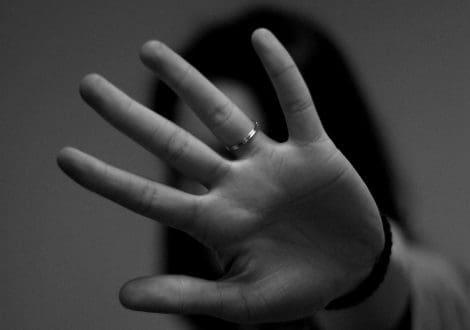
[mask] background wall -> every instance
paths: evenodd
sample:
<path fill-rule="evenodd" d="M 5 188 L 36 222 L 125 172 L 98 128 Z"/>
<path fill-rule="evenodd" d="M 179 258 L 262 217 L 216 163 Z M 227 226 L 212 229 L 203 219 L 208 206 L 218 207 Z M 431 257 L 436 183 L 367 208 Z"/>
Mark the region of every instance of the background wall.
<path fill-rule="evenodd" d="M 158 161 L 109 127 L 78 98 L 77 85 L 80 77 L 91 71 L 100 72 L 139 100 L 146 102 L 151 74 L 139 63 L 137 54 L 141 44 L 148 39 L 157 38 L 177 47 L 183 43 L 200 23 L 220 18 L 252 4 L 269 1 L 189 1 L 87 1 L 0 1 L 0 208 L 0 289 L 2 293 L 0 323 L 9 329 L 179 329 L 173 317 L 130 312 L 120 307 L 116 293 L 123 282 L 134 277 L 152 273 L 159 264 L 156 224 L 86 192 L 61 174 L 55 164 L 55 154 L 64 144 L 77 146 L 116 165 L 149 176 L 158 177 Z M 416 228 L 437 248 L 470 266 L 469 242 L 470 188 L 469 117 L 470 97 L 470 11 L 468 2 L 456 0 L 366 1 L 299 0 L 290 5 L 325 24 L 340 42 L 350 58 L 382 124 L 403 175 L 403 197 Z"/>

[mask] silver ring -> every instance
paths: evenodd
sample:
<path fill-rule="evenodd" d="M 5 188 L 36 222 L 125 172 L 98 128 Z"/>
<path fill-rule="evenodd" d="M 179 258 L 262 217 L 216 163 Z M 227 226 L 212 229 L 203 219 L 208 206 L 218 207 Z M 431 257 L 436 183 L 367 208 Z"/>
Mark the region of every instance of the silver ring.
<path fill-rule="evenodd" d="M 239 150 L 240 148 L 250 142 L 255 136 L 259 130 L 259 126 L 258 122 L 254 122 L 254 126 L 253 129 L 249 131 L 247 135 L 243 138 L 243 140 L 238 143 L 235 144 L 230 146 L 226 146 L 226 149 L 231 152 Z"/>

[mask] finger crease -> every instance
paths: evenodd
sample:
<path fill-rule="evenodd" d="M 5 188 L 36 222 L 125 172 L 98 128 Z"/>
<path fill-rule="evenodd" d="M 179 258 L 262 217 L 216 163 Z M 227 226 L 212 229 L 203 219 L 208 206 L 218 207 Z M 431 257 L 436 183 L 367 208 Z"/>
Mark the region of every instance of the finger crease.
<path fill-rule="evenodd" d="M 189 147 L 189 139 L 185 133 L 181 130 L 177 129 L 170 136 L 166 144 L 166 157 L 170 162 L 175 163 L 180 159 L 186 154 Z"/>
<path fill-rule="evenodd" d="M 220 105 L 215 106 L 212 111 L 211 114 L 214 129 L 215 128 L 221 127 L 223 126 L 228 122 L 229 122 L 233 115 L 234 114 L 233 105 L 228 99 L 227 101 Z"/>
<path fill-rule="evenodd" d="M 286 73 L 296 68 L 296 65 L 293 63 L 291 63 L 280 69 L 276 71 L 273 70 L 271 74 L 271 76 L 273 80 L 277 80 Z"/>
<path fill-rule="evenodd" d="M 193 67 L 189 64 L 187 64 L 180 78 L 176 80 L 174 84 L 174 88 L 175 90 L 179 90 L 183 89 L 184 83 L 189 76 L 192 71 L 193 71 Z"/>
<path fill-rule="evenodd" d="M 286 107 L 289 112 L 289 114 L 298 114 L 306 112 L 311 110 L 313 105 L 313 102 L 311 98 L 304 98 L 300 99 L 297 99 L 287 104 Z"/>
<path fill-rule="evenodd" d="M 126 112 L 130 112 L 131 113 L 135 111 L 133 110 L 135 106 L 136 102 L 131 98 L 129 98 L 129 101 L 127 106 L 126 107 Z"/>
<path fill-rule="evenodd" d="M 157 200 L 158 196 L 158 190 L 154 187 L 148 183 L 143 186 L 141 193 L 141 197 L 138 202 L 138 207 L 142 214 L 148 215 L 151 211 L 153 206 L 154 201 Z"/>

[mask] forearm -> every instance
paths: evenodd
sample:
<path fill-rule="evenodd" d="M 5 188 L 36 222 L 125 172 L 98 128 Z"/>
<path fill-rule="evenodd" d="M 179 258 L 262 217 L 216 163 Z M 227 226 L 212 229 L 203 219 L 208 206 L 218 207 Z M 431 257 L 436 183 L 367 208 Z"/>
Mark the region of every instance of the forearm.
<path fill-rule="evenodd" d="M 405 260 L 401 256 L 402 243 L 394 231 L 394 245 L 389 267 L 384 281 L 378 289 L 367 300 L 356 306 L 342 310 L 334 311 L 324 311 L 318 312 L 315 318 L 324 330 L 348 330 L 365 329 L 388 330 L 394 329 L 403 316 L 409 303 L 410 293 L 409 281 L 404 264 Z"/>

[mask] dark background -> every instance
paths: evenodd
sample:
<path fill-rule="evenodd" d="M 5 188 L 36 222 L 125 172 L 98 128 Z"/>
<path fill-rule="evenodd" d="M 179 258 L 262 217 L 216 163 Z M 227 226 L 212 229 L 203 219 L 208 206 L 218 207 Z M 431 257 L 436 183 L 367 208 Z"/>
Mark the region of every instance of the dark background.
<path fill-rule="evenodd" d="M 83 190 L 64 176 L 55 165 L 55 154 L 64 144 L 77 146 L 111 163 L 157 179 L 162 173 L 158 161 L 111 128 L 81 102 L 77 92 L 78 80 L 91 70 L 101 73 L 144 104 L 149 102 L 151 74 L 138 61 L 138 49 L 147 39 L 158 38 L 177 48 L 202 24 L 235 13 L 249 5 L 260 3 L 288 3 L 279 1 L 175 1 L 4 1 L 0 2 L 0 250 L 0 290 L 1 294 L 0 323 L 4 329 L 181 329 L 174 317 L 129 312 L 120 306 L 117 297 L 119 286 L 130 278 L 151 274 L 162 265 L 157 225 Z M 416 0 L 412 1 L 298 1 L 283 6 L 300 11 L 322 23 L 337 39 L 352 63 L 387 137 L 402 177 L 402 199 L 415 228 L 424 239 L 446 254 L 470 265 L 470 227 L 468 219 L 470 212 L 470 130 L 470 7 L 467 1 Z"/>

